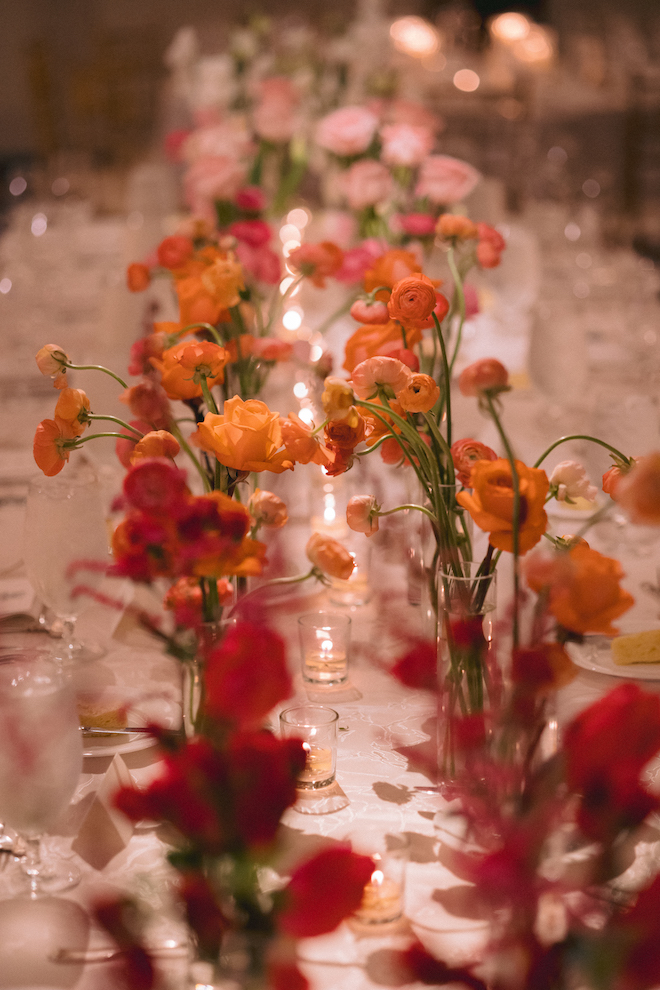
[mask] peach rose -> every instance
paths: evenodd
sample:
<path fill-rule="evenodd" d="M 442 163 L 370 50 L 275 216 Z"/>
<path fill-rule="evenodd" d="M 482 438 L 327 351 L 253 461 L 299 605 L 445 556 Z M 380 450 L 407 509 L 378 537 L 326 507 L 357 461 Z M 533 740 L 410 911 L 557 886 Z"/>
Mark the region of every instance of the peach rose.
<path fill-rule="evenodd" d="M 171 434 L 164 430 L 150 431 L 136 443 L 130 456 L 130 465 L 134 464 L 138 461 L 146 458 L 165 457 L 174 458 L 180 451 L 179 441 Z"/>
<path fill-rule="evenodd" d="M 437 233 L 440 238 L 450 241 L 476 239 L 478 236 L 478 229 L 476 225 L 466 217 L 449 214 L 442 214 L 437 221 L 436 228 Z"/>
<path fill-rule="evenodd" d="M 126 272 L 126 281 L 129 291 L 135 293 L 143 291 L 147 289 L 151 280 L 150 270 L 145 264 L 136 262 L 128 265 Z"/>
<path fill-rule="evenodd" d="M 427 157 L 433 146 L 435 140 L 432 131 L 428 127 L 404 123 L 399 123 L 383 126 L 380 131 L 382 143 L 382 159 L 385 163 L 396 166 L 414 167 L 420 164 Z"/>
<path fill-rule="evenodd" d="M 654 452 L 639 459 L 631 470 L 616 485 L 616 501 L 634 524 L 656 526 L 660 525 L 660 452 Z"/>
<path fill-rule="evenodd" d="M 282 432 L 278 413 L 271 411 L 265 403 L 254 399 L 244 401 L 237 395 L 224 403 L 223 414 L 208 413 L 191 440 L 200 448 L 214 454 L 221 463 L 236 471 L 259 472 L 267 470 L 277 474 L 294 467 L 286 448 L 282 450 Z"/>
<path fill-rule="evenodd" d="M 497 359 L 485 358 L 475 362 L 464 369 L 459 378 L 459 391 L 465 396 L 478 396 L 485 392 L 501 391 L 508 388 L 508 371 Z"/>
<path fill-rule="evenodd" d="M 397 357 L 396 352 L 403 350 L 403 340 L 401 324 L 390 319 L 386 324 L 371 325 L 359 327 L 345 343 L 345 360 L 343 366 L 350 374 L 356 366 L 368 358 L 379 356 Z M 420 342 L 422 338 L 422 330 L 414 328 L 406 331 L 406 341 L 409 348 Z"/>
<path fill-rule="evenodd" d="M 433 378 L 425 374 L 413 373 L 404 388 L 396 393 L 396 397 L 403 410 L 409 412 L 428 412 L 434 407 L 440 396 L 440 389 Z"/>
<path fill-rule="evenodd" d="M 404 389 L 412 375 L 409 367 L 396 359 L 384 356 L 377 356 L 364 360 L 354 368 L 352 378 L 354 394 L 365 401 L 377 391 L 378 386 L 383 386 L 391 388 L 395 395 Z"/>
<path fill-rule="evenodd" d="M 437 303 L 435 283 L 425 275 L 415 273 L 397 282 L 393 287 L 392 292 L 388 305 L 388 311 L 391 318 L 400 322 L 403 326 L 420 329 L 426 327 Z"/>
<path fill-rule="evenodd" d="M 471 487 L 471 474 L 474 464 L 478 461 L 483 460 L 492 461 L 497 460 L 497 454 L 490 448 L 481 442 L 469 438 L 454 441 L 451 447 L 451 452 L 457 479 L 464 486 Z"/>
<path fill-rule="evenodd" d="M 379 530 L 379 523 L 378 514 L 380 507 L 373 495 L 368 495 L 353 496 L 348 503 L 346 513 L 347 523 L 350 529 L 356 532 L 364 533 L 368 538 Z"/>
<path fill-rule="evenodd" d="M 339 156 L 346 157 L 361 154 L 368 149 L 376 133 L 378 126 L 378 117 L 365 107 L 356 105 L 343 107 L 328 114 L 319 121 L 316 131 L 316 141 L 319 146 Z"/>
<path fill-rule="evenodd" d="M 385 202 L 392 194 L 394 187 L 393 181 L 389 171 L 385 165 L 372 159 L 365 159 L 354 163 L 341 178 L 341 185 L 349 205 L 353 210 L 361 210 L 374 205 Z"/>
<path fill-rule="evenodd" d="M 618 631 L 611 623 L 634 604 L 634 598 L 620 587 L 620 581 L 624 575 L 620 563 L 616 560 L 602 555 L 581 542 L 569 550 L 550 557 L 545 554 L 536 554 L 525 563 L 524 570 L 528 584 L 535 592 L 548 591 L 548 609 L 562 627 L 579 634 L 585 634 L 589 632 L 616 635 Z"/>
<path fill-rule="evenodd" d="M 489 543 L 496 548 L 513 552 L 513 513 L 514 497 L 511 468 L 508 460 L 500 458 L 494 461 L 480 460 L 473 465 L 471 476 L 472 492 L 462 491 L 456 494 L 457 502 L 468 510 L 475 523 L 483 530 L 489 533 Z M 515 461 L 518 476 L 520 500 L 519 525 L 519 552 L 524 554 L 539 542 L 546 529 L 547 521 L 544 504 L 549 485 L 545 472 L 539 469 L 527 467 L 523 462 Z"/>
<path fill-rule="evenodd" d="M 271 492 L 263 490 L 257 488 L 248 501 L 248 510 L 257 524 L 271 528 L 281 528 L 287 523 L 288 519 L 287 507 L 283 500 Z"/>
<path fill-rule="evenodd" d="M 332 538 L 315 531 L 308 541 L 306 547 L 306 554 L 312 565 L 325 574 L 340 580 L 349 580 L 355 565 L 354 560 L 348 550 L 337 541 Z"/>
<path fill-rule="evenodd" d="M 419 198 L 427 198 L 434 204 L 450 204 L 464 199 L 475 187 L 481 178 L 480 173 L 467 163 L 448 156 L 436 155 L 427 157 L 422 163 L 417 184 L 415 190 L 415 196 Z"/>

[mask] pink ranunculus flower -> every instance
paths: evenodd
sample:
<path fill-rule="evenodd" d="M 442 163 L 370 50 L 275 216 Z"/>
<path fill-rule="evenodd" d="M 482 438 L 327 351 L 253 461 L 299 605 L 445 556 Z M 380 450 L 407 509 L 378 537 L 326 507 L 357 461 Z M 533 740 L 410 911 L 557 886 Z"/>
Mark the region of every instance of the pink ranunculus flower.
<path fill-rule="evenodd" d="M 316 130 L 316 142 L 323 148 L 339 156 L 351 156 L 361 154 L 368 149 L 376 133 L 379 121 L 376 115 L 366 108 L 361 106 L 346 106 L 332 112 L 320 120 Z"/>
<path fill-rule="evenodd" d="M 260 138 L 274 144 L 282 144 L 288 142 L 299 127 L 300 119 L 295 109 L 295 105 L 283 99 L 271 99 L 265 98 L 254 110 L 252 118 L 255 131 Z"/>
<path fill-rule="evenodd" d="M 422 162 L 415 192 L 416 197 L 427 197 L 433 204 L 450 204 L 462 200 L 474 189 L 481 177 L 479 172 L 466 162 L 445 155 L 431 155 Z"/>
<path fill-rule="evenodd" d="M 281 264 L 280 259 L 274 251 L 266 246 L 254 248 L 245 242 L 239 242 L 234 251 L 245 271 L 253 275 L 256 280 L 271 285 L 277 284 L 281 277 Z"/>
<path fill-rule="evenodd" d="M 375 393 L 378 385 L 389 386 L 395 394 L 401 391 L 406 385 L 412 374 L 410 368 L 397 359 L 385 356 L 376 356 L 364 360 L 354 368 L 352 376 L 352 383 L 354 394 L 361 399 L 367 399 Z"/>
<path fill-rule="evenodd" d="M 434 143 L 434 134 L 427 128 L 404 123 L 384 125 L 379 132 L 383 143 L 382 154 L 382 160 L 390 165 L 411 167 L 419 165 L 429 155 Z"/>
<path fill-rule="evenodd" d="M 191 164 L 200 159 L 212 157 L 229 157 L 239 159 L 249 156 L 255 149 L 249 132 L 240 120 L 227 120 L 212 126 L 198 128 L 190 133 L 183 142 L 181 148 L 181 158 Z"/>
<path fill-rule="evenodd" d="M 267 198 L 263 190 L 257 186 L 245 186 L 236 192 L 235 201 L 237 206 L 242 210 L 249 213 L 258 213 L 264 210 L 267 204 Z"/>
<path fill-rule="evenodd" d="M 427 237 L 435 234 L 435 229 L 436 221 L 435 217 L 425 213 L 412 213 L 410 214 L 400 214 L 397 219 L 398 224 L 403 231 L 410 236 L 415 237 Z"/>
<path fill-rule="evenodd" d="M 480 312 L 480 307 L 479 296 L 476 288 L 472 285 L 468 283 L 464 283 L 463 287 L 465 303 L 465 312 L 466 320 L 476 315 Z"/>
<path fill-rule="evenodd" d="M 245 180 L 246 166 L 232 156 L 210 156 L 199 159 L 192 164 L 184 176 L 184 193 L 186 202 L 194 213 L 199 213 L 203 218 L 207 216 L 209 204 L 216 199 L 231 200 Z"/>
<path fill-rule="evenodd" d="M 272 236 L 272 230 L 269 224 L 262 220 L 255 220 L 251 219 L 236 221 L 230 225 L 229 232 L 240 241 L 247 243 L 251 248 L 258 248 L 269 243 Z"/>
<path fill-rule="evenodd" d="M 357 210 L 386 201 L 393 192 L 393 181 L 389 171 L 385 165 L 372 159 L 365 159 L 354 163 L 344 175 L 342 184 L 344 193 L 351 208 Z"/>
<path fill-rule="evenodd" d="M 590 482 L 583 465 L 576 461 L 567 460 L 557 464 L 549 478 L 550 486 L 557 486 L 556 501 L 566 501 L 571 502 L 578 498 L 583 498 L 590 502 L 595 500 L 598 490 Z"/>
<path fill-rule="evenodd" d="M 347 504 L 346 517 L 349 528 L 356 532 L 364 533 L 368 538 L 379 530 L 379 523 L 378 514 L 380 507 L 373 495 L 359 495 L 351 498 Z"/>
<path fill-rule="evenodd" d="M 334 276 L 337 281 L 350 285 L 355 284 L 363 280 L 367 271 L 372 268 L 375 260 L 386 252 L 387 246 L 376 239 L 371 238 L 363 241 L 360 245 L 345 251 L 342 266 Z"/>
<path fill-rule="evenodd" d="M 255 338 L 252 344 L 251 355 L 266 361 L 285 361 L 290 359 L 293 353 L 293 346 L 292 344 L 278 338 L 263 337 L 261 338 Z"/>

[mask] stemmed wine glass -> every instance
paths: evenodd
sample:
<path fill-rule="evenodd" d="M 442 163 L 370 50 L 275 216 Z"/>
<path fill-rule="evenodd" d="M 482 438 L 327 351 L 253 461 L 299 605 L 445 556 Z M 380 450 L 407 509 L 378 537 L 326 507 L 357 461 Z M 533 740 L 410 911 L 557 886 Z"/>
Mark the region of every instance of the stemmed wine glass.
<path fill-rule="evenodd" d="M 82 736 L 71 684 L 54 662 L 43 656 L 13 656 L 0 663 L 0 821 L 20 834 L 25 839 L 26 855 L 11 882 L 20 889 L 28 888 L 32 897 L 69 888 L 80 880 L 79 871 L 69 863 L 56 860 L 42 861 L 40 851 L 40 836 L 53 825 L 68 806 L 75 791 L 82 768 Z"/>
<path fill-rule="evenodd" d="M 74 637 L 74 625 L 86 599 L 71 594 L 76 585 L 85 584 L 93 586 L 101 582 L 101 572 L 83 567 L 76 571 L 71 565 L 93 563 L 103 566 L 108 560 L 108 537 L 98 481 L 91 470 L 53 477 L 40 476 L 30 482 L 27 500 L 24 540 L 24 558 L 29 579 L 39 599 L 52 610 L 63 625 L 63 643 L 56 658 L 66 665 L 76 660 L 95 659 L 103 652 L 82 644 Z"/>

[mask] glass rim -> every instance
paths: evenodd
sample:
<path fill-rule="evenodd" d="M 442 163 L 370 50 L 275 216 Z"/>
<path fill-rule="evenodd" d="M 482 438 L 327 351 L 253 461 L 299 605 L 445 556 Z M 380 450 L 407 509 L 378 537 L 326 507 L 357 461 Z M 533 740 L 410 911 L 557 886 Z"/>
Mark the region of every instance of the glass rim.
<path fill-rule="evenodd" d="M 339 713 L 333 709 L 326 706 L 308 704 L 292 706 L 280 712 L 279 718 L 284 724 L 298 728 L 310 728 L 320 726 L 330 726 L 339 720 Z M 304 721 L 293 721 L 286 717 L 293 712 L 311 711 L 313 713 L 323 713 L 325 717 L 315 721 L 310 720 L 313 716 Z"/>
<path fill-rule="evenodd" d="M 298 625 L 305 628 L 328 628 L 339 627 L 350 628 L 351 624 L 351 618 L 343 613 L 329 610 L 327 611 L 322 611 L 306 613 L 298 617 Z M 326 625 L 318 621 L 322 618 L 327 616 L 331 622 Z"/>
<path fill-rule="evenodd" d="M 472 583 L 484 580 L 494 580 L 497 575 L 495 568 L 486 574 L 478 574 L 474 573 L 464 574 L 458 574 L 445 569 L 446 565 L 438 567 L 437 573 L 439 577 L 445 578 L 449 581 L 463 581 Z M 469 560 L 460 562 L 462 567 L 474 567 L 475 571 L 481 566 L 482 561 L 473 561 Z"/>

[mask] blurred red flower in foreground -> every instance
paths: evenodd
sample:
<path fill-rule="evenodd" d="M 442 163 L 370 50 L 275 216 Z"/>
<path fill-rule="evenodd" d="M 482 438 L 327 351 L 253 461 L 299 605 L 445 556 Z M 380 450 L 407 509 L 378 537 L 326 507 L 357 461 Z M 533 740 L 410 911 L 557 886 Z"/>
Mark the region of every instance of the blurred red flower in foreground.
<path fill-rule="evenodd" d="M 338 845 L 322 851 L 295 870 L 284 892 L 284 908 L 278 915 L 278 926 L 285 933 L 297 938 L 313 937 L 333 931 L 343 919 L 355 911 L 360 906 L 365 885 L 369 882 L 375 865 L 371 858 L 354 853 L 348 846 Z"/>

